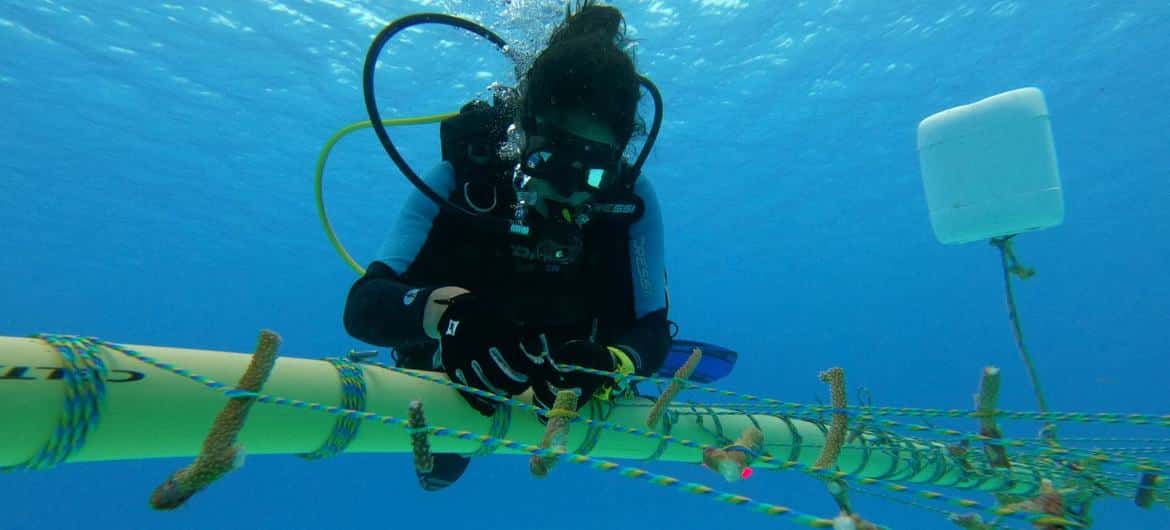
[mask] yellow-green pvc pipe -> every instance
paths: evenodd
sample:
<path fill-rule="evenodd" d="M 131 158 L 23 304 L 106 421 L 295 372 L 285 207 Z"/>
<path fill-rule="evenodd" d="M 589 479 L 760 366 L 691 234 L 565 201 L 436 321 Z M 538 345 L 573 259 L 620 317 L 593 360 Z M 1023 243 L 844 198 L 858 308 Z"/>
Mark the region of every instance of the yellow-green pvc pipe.
<path fill-rule="evenodd" d="M 99 424 L 81 449 L 71 455 L 67 463 L 194 456 L 226 399 L 223 394 L 180 376 L 103 348 L 103 358 L 110 371 Z M 64 365 L 57 352 L 39 339 L 0 337 L 0 402 L 0 426 L 4 434 L 0 449 L 0 467 L 24 463 L 46 443 L 56 426 L 64 404 L 64 381 L 50 378 L 53 369 Z M 939 444 L 898 437 L 898 449 L 874 450 L 857 441 L 845 445 L 838 460 L 839 470 L 863 477 L 995 491 L 1015 480 L 1007 492 L 1024 496 L 1038 490 L 1038 480 L 1027 466 L 1018 466 L 980 484 L 967 477 Z M 491 421 L 472 410 L 453 388 L 377 367 L 365 367 L 368 411 L 404 418 L 412 400 L 424 401 L 429 425 L 485 433 L 491 431 Z M 336 417 L 327 413 L 257 402 L 239 438 L 249 454 L 300 454 L 315 450 L 330 434 Z M 331 405 L 340 405 L 341 391 L 337 370 L 326 361 L 281 357 L 262 391 L 267 394 Z M 146 355 L 221 382 L 234 382 L 245 369 L 250 355 L 214 351 L 148 346 L 127 346 Z M 403 427 L 364 422 L 347 452 L 410 453 L 410 436 Z M 654 455 L 660 440 L 643 435 L 603 430 L 591 456 L 619 459 L 644 459 Z M 782 463 L 794 442 L 791 431 L 779 417 L 754 415 L 765 436 L 765 448 Z M 711 433 L 715 418 L 683 414 L 673 423 L 672 436 L 715 446 L 724 444 Z M 804 466 L 813 465 L 824 442 L 825 425 L 798 419 L 789 419 L 801 439 L 797 461 Z M 530 411 L 514 408 L 509 429 L 502 437 L 527 443 L 538 443 L 545 430 Z M 644 401 L 616 406 L 608 420 L 618 425 L 643 425 L 648 409 Z M 727 436 L 733 437 L 752 424 L 748 416 L 725 409 L 713 409 Z M 480 447 L 474 441 L 432 436 L 433 451 L 471 453 Z M 668 461 L 699 463 L 700 450 L 671 442 L 658 459 Z M 567 447 L 578 448 L 587 432 L 585 424 L 573 424 Z M 779 464 L 756 461 L 755 468 L 776 468 Z M 143 374 L 140 380 L 124 382 L 132 373 Z M 500 448 L 499 454 L 517 454 L 515 450 Z M 922 462 L 926 452 L 940 457 Z M 692 412 L 689 407 L 675 407 L 676 412 Z"/>
<path fill-rule="evenodd" d="M 324 204 L 323 191 L 323 178 L 325 166 L 330 153 L 335 144 L 345 136 L 358 130 L 372 127 L 370 120 L 350 124 L 342 128 L 329 138 L 320 153 L 316 163 L 314 180 L 317 212 L 324 229 L 333 247 L 347 264 L 360 275 L 364 274 L 364 268 L 353 259 L 338 238 L 329 221 Z M 405 126 L 435 123 L 457 115 L 457 111 L 448 113 L 406 118 L 388 119 L 381 122 L 386 126 Z"/>

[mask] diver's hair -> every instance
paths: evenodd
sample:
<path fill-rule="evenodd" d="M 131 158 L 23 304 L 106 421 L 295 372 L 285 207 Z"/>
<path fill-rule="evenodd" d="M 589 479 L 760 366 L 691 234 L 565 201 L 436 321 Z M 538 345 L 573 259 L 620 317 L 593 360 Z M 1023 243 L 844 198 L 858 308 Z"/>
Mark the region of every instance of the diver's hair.
<path fill-rule="evenodd" d="M 566 18 L 550 35 L 548 43 L 549 47 L 574 38 L 593 36 L 603 36 L 611 40 L 620 47 L 625 39 L 625 24 L 623 16 L 618 9 L 610 6 L 603 6 L 592 0 L 578 1 L 576 14 L 566 4 Z"/>
<path fill-rule="evenodd" d="M 585 108 L 596 115 L 613 130 L 620 146 L 625 147 L 637 127 L 637 108 L 640 95 L 640 81 L 632 55 L 627 52 L 629 41 L 626 36 L 624 18 L 618 9 L 588 0 L 579 2 L 575 13 L 567 9 L 565 21 L 554 30 L 545 49 L 541 51 L 524 77 L 523 101 L 520 111 L 529 118 L 543 113 Z"/>

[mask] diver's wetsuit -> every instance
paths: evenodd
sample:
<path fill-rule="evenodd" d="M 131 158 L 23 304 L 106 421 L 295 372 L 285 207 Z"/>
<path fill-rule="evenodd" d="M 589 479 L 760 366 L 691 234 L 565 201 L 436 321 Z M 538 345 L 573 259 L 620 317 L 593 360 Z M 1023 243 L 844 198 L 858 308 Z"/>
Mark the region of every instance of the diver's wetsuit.
<path fill-rule="evenodd" d="M 458 286 L 486 299 L 517 320 L 547 334 L 552 349 L 564 341 L 591 338 L 602 344 L 621 347 L 629 353 L 639 375 L 652 375 L 660 368 L 670 346 L 662 222 L 657 200 L 649 180 L 640 178 L 633 189 L 646 205 L 642 217 L 632 224 L 594 220 L 578 230 L 574 224 L 531 214 L 533 237 L 495 236 L 465 224 L 470 221 L 441 214 L 438 206 L 416 190 L 410 195 L 378 257 L 350 290 L 343 320 L 350 335 L 370 344 L 394 348 L 400 367 L 439 371 L 438 342 L 426 336 L 421 321 L 430 291 L 441 286 Z M 433 190 L 467 208 L 466 188 L 458 183 L 451 164 L 443 162 L 424 177 Z M 504 185 L 496 198 L 498 215 L 511 215 Z M 559 260 L 555 249 L 567 249 Z M 561 244 L 579 240 L 577 245 Z"/>
<path fill-rule="evenodd" d="M 458 285 L 494 303 L 516 319 L 547 334 L 552 348 L 563 341 L 593 337 L 598 342 L 628 349 L 640 375 L 651 375 L 660 367 L 669 348 L 662 223 L 656 197 L 648 180 L 638 179 L 634 192 L 645 202 L 645 214 L 633 224 L 588 223 L 577 236 L 569 223 L 533 218 L 535 236 L 526 241 L 515 238 L 495 237 L 469 226 L 461 226 L 465 221 L 439 214 L 439 208 L 419 192 L 412 192 L 378 258 L 352 287 L 346 304 L 344 320 L 347 331 L 354 337 L 371 344 L 394 348 L 403 367 L 437 370 L 437 341 L 426 337 L 421 323 L 427 297 L 433 288 Z M 563 263 L 544 262 L 534 257 L 542 239 L 555 229 L 571 232 L 559 239 L 582 238 L 581 253 L 573 263 L 571 250 Z M 432 189 L 458 203 L 463 201 L 462 190 L 456 190 L 454 173 L 450 165 L 443 162 L 425 177 Z"/>

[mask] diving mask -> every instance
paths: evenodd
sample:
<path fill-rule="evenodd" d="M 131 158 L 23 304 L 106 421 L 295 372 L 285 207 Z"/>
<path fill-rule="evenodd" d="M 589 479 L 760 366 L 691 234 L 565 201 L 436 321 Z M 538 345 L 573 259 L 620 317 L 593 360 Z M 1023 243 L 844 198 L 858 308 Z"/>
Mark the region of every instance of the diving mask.
<path fill-rule="evenodd" d="M 521 155 L 520 169 L 527 176 L 547 182 L 560 194 L 566 197 L 580 191 L 592 193 L 613 188 L 620 180 L 622 151 L 613 145 L 588 139 L 562 131 L 554 129 L 545 134 L 527 136 Z"/>

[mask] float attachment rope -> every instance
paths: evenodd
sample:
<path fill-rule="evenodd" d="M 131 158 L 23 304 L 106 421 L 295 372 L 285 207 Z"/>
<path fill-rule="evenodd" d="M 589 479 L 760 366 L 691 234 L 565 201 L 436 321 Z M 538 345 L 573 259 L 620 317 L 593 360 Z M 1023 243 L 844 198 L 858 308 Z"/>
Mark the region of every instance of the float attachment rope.
<path fill-rule="evenodd" d="M 244 424 L 251 406 L 256 400 L 255 393 L 259 392 L 275 364 L 280 337 L 271 331 L 263 330 L 254 354 L 236 389 L 228 391 L 229 401 L 215 419 L 199 455 L 192 464 L 174 473 L 153 492 L 150 501 L 152 507 L 158 510 L 172 510 L 180 507 L 191 497 L 228 473 L 242 466 L 244 454 L 243 447 L 235 442 Z"/>
<path fill-rule="evenodd" d="M 1014 295 L 1012 280 L 1013 275 L 1023 280 L 1027 280 L 1035 275 L 1035 270 L 1022 265 L 1017 258 L 1013 245 L 1014 234 L 1009 236 L 992 238 L 989 243 L 998 248 L 1000 252 L 1005 289 L 1005 297 L 1014 338 L 1019 352 L 1027 370 L 1038 405 L 1040 412 L 1044 413 L 1048 412 L 1048 408 L 1036 368 L 1025 343 L 1022 327 Z M 1051 438 L 1055 438 L 1055 425 L 1050 423 L 1044 427 L 1046 435 Z"/>
<path fill-rule="evenodd" d="M 577 417 L 577 404 L 578 394 L 571 390 L 562 390 L 557 393 L 554 404 L 547 414 L 548 420 L 545 432 L 540 444 L 541 449 L 552 449 L 554 456 L 531 456 L 529 462 L 530 473 L 537 478 L 545 478 L 556 463 L 557 459 L 555 455 L 567 453 L 567 440 L 570 430 L 571 420 Z"/>

